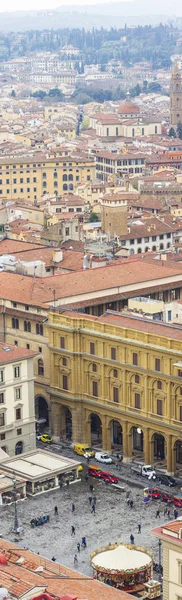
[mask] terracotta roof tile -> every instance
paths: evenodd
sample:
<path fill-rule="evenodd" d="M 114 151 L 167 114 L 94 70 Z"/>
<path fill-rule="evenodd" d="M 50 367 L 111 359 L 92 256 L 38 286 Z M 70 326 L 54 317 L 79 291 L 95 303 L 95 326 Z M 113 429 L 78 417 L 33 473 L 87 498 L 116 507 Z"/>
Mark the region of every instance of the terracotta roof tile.
<path fill-rule="evenodd" d="M 0 566 L 0 583 L 6 586 L 10 594 L 13 585 L 15 592 L 25 593 L 29 584 L 29 589 L 41 586 L 46 588 L 46 592 L 60 598 L 65 597 L 76 597 L 80 600 L 84 598 L 88 600 L 113 600 L 130 600 L 130 595 L 126 593 L 107 586 L 97 581 L 80 574 L 80 573 L 57 563 L 51 561 L 22 548 L 17 547 L 15 552 L 15 545 L 0 538 L 0 550 L 5 553 L 8 558 L 8 566 Z M 26 561 L 20 565 L 15 563 L 15 555 L 17 559 L 23 556 Z M 35 573 L 34 564 L 43 566 L 43 571 Z M 12 583 L 12 577 L 16 579 Z"/>

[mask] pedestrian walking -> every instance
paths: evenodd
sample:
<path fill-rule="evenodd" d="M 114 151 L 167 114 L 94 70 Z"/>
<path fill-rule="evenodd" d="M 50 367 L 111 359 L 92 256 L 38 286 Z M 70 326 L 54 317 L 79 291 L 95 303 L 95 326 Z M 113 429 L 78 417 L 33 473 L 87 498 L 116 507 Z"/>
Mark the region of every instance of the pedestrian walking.
<path fill-rule="evenodd" d="M 90 494 L 89 497 L 88 497 L 90 505 L 92 504 L 92 496 Z"/>
<path fill-rule="evenodd" d="M 72 513 L 76 512 L 75 511 L 75 505 L 76 504 L 72 503 Z"/>
<path fill-rule="evenodd" d="M 167 507 L 165 507 L 164 510 L 163 514 L 164 514 L 165 517 L 167 513 Z"/>
<path fill-rule="evenodd" d="M 96 496 L 94 496 L 93 500 L 95 507 L 96 505 Z"/>
<path fill-rule="evenodd" d="M 131 544 L 134 544 L 134 537 L 132 533 L 130 536 L 130 540 Z"/>
<path fill-rule="evenodd" d="M 160 511 L 159 508 L 156 512 L 156 518 L 160 518 Z"/>
<path fill-rule="evenodd" d="M 73 526 L 71 526 L 71 536 L 75 535 L 75 527 Z"/>
<path fill-rule="evenodd" d="M 80 543 L 78 541 L 77 546 L 77 551 L 80 552 Z"/>
<path fill-rule="evenodd" d="M 91 513 L 95 514 L 95 505 L 96 504 L 92 503 L 92 508 Z"/>
<path fill-rule="evenodd" d="M 54 508 L 54 513 L 57 517 L 58 515 L 58 508 L 56 505 Z"/>
<path fill-rule="evenodd" d="M 82 543 L 81 544 L 84 549 L 85 549 L 87 545 L 86 542 L 86 537 L 82 537 Z"/>
<path fill-rule="evenodd" d="M 88 478 L 88 474 L 86 472 L 85 477 L 85 481 L 87 484 Z"/>
<path fill-rule="evenodd" d="M 138 533 L 141 533 L 141 524 L 139 522 L 138 527 Z"/>
<path fill-rule="evenodd" d="M 78 566 L 78 561 L 77 554 L 75 554 L 74 557 L 74 565 L 77 566 Z"/>
<path fill-rule="evenodd" d="M 90 489 L 91 495 L 93 493 L 94 487 L 93 489 L 93 484 L 90 484 Z"/>
<path fill-rule="evenodd" d="M 56 558 L 53 556 L 51 560 L 54 562 L 56 561 Z"/>
<path fill-rule="evenodd" d="M 167 517 L 170 518 L 170 509 L 168 509 L 167 512 Z"/>
<path fill-rule="evenodd" d="M 130 500 L 130 508 L 133 508 L 133 500 Z"/>

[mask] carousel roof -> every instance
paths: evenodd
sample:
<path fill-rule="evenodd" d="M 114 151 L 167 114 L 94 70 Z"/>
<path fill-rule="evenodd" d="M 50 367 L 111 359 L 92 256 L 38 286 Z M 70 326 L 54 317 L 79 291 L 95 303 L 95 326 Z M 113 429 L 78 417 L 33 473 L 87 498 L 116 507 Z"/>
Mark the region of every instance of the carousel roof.
<path fill-rule="evenodd" d="M 146 568 L 151 562 L 151 557 L 146 552 L 140 551 L 132 548 L 128 548 L 122 544 L 113 549 L 104 551 L 97 554 L 92 558 L 92 567 L 98 569 L 98 568 L 110 571 L 117 570 L 126 571 L 130 570 Z"/>

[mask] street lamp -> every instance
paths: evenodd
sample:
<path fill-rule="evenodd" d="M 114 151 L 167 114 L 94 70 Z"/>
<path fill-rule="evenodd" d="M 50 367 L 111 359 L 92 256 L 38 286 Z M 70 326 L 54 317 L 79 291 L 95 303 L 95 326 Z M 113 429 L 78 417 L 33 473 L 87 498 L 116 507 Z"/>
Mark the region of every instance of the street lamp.
<path fill-rule="evenodd" d="M 18 520 L 17 507 L 16 496 L 17 492 L 16 485 L 17 481 L 15 476 L 13 479 L 13 488 L 14 504 L 15 509 L 14 520 L 14 532 L 17 532 L 19 525 Z"/>

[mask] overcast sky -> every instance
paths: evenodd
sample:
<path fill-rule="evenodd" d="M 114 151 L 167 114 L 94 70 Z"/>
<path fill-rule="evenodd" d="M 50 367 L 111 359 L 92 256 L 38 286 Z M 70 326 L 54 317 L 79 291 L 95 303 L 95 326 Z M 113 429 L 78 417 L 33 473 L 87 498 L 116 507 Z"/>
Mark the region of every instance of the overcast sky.
<path fill-rule="evenodd" d="M 60 6 L 69 4 L 73 5 L 97 4 L 99 1 L 99 5 L 101 2 L 105 3 L 105 0 L 27 0 L 27 2 L 24 0 L 7 0 L 4 3 L 4 0 L 0 0 L 0 12 L 9 11 L 25 10 L 44 9 L 52 9 L 56 8 Z M 110 3 L 115 0 L 109 0 Z"/>

